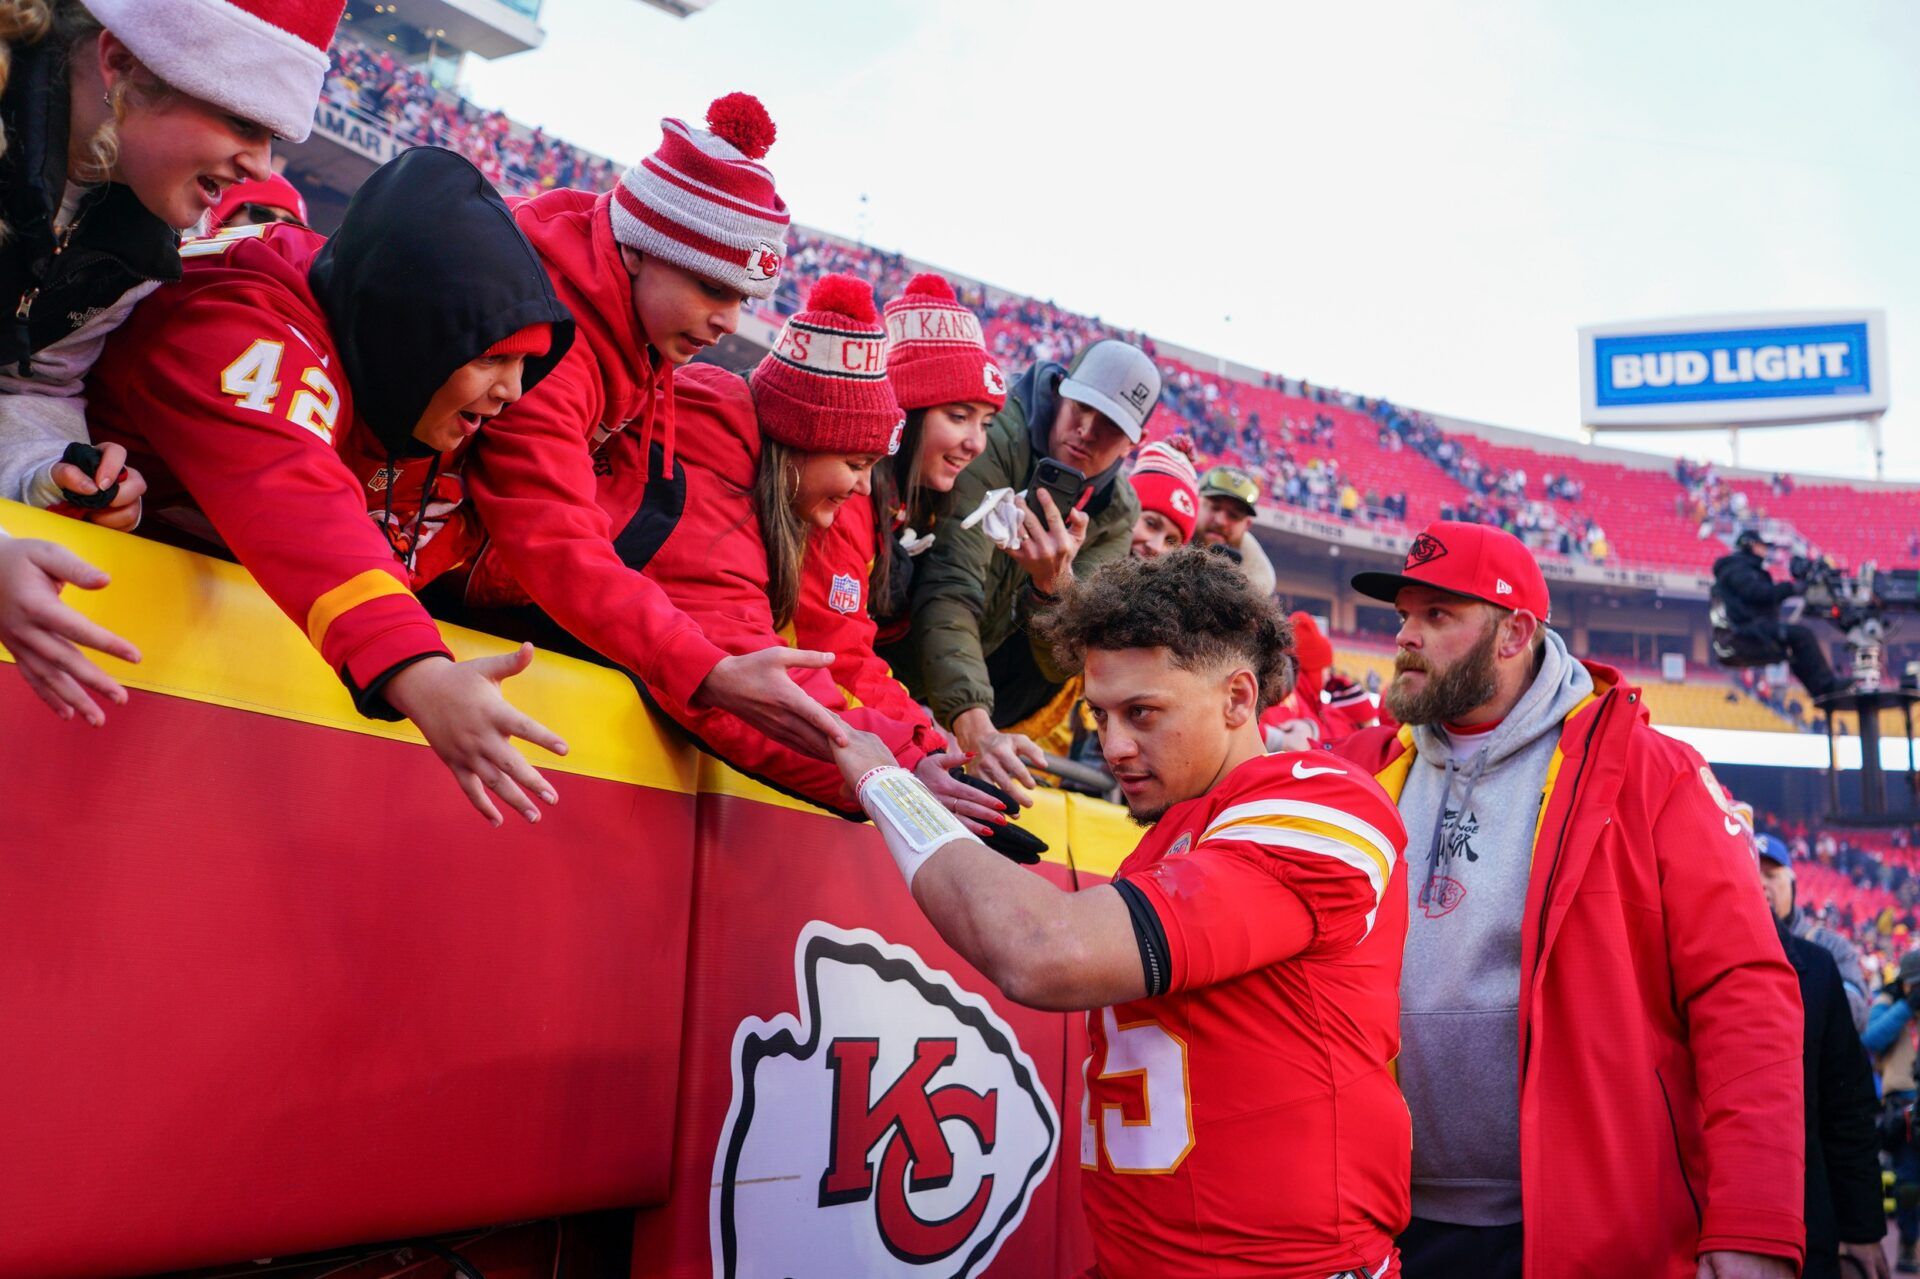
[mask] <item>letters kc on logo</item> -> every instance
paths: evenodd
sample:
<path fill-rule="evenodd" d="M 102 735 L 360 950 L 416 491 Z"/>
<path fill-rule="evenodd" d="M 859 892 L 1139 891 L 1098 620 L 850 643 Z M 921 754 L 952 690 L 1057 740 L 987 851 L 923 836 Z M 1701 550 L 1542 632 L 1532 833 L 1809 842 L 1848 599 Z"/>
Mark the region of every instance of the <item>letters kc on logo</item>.
<path fill-rule="evenodd" d="M 795 965 L 800 1014 L 745 1019 L 733 1036 L 733 1098 L 716 1154 L 710 1220 L 714 1274 L 722 1279 L 839 1279 L 848 1275 L 956 1279 L 981 1273 L 1018 1225 L 1055 1158 L 1060 1124 L 1052 1103 L 1012 1030 L 985 1001 L 925 964 L 917 953 L 866 930 L 844 930 L 813 920 L 797 938 Z"/>

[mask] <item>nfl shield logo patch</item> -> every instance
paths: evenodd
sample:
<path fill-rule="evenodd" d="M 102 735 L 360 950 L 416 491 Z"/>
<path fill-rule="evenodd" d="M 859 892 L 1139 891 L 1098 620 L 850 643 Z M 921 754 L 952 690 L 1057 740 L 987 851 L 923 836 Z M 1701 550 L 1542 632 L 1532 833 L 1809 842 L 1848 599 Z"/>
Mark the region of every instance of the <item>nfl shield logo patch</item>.
<path fill-rule="evenodd" d="M 831 608 L 844 614 L 853 614 L 861 608 L 861 584 L 858 578 L 851 575 L 837 574 L 832 577 L 828 603 Z"/>

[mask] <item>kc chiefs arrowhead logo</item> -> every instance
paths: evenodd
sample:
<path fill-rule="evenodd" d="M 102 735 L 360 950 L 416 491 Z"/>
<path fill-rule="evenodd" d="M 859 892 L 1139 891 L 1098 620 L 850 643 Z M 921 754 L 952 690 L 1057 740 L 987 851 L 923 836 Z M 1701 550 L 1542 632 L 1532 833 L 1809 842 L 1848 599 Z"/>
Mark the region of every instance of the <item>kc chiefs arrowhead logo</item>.
<path fill-rule="evenodd" d="M 755 281 L 765 281 L 774 279 L 781 269 L 782 257 L 771 243 L 762 240 L 747 250 L 746 273 L 749 279 Z"/>
<path fill-rule="evenodd" d="M 1448 552 L 1443 543 L 1430 534 L 1422 532 L 1411 544 L 1406 558 L 1404 568 L 1411 569 L 1445 556 Z"/>
<path fill-rule="evenodd" d="M 794 956 L 801 1015 L 745 1019 L 733 1038 L 733 1102 L 716 1152 L 711 1213 L 713 1274 L 724 1279 L 838 1279 L 850 1275 L 958 1279 L 983 1272 L 1024 1216 L 1031 1196 L 1053 1165 L 1059 1127 L 1053 1104 L 1013 1032 L 983 999 L 927 966 L 915 952 L 866 930 L 842 930 L 815 920 L 802 929 Z"/>

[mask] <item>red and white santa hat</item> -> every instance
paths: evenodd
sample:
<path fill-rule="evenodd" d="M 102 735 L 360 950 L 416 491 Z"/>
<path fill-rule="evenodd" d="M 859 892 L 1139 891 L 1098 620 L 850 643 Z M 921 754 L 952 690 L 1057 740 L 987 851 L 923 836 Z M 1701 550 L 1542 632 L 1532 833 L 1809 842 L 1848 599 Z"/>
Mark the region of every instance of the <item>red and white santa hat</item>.
<path fill-rule="evenodd" d="M 1181 530 L 1183 542 L 1191 540 L 1197 520 L 1198 504 L 1198 474 L 1191 455 L 1191 444 L 1181 436 L 1145 444 L 1139 451 L 1130 480 L 1144 510 L 1157 512 L 1171 521 Z"/>
<path fill-rule="evenodd" d="M 804 309 L 788 319 L 773 349 L 748 376 L 763 435 L 800 451 L 891 455 L 899 448 L 904 417 L 888 379 L 886 340 L 875 307 L 871 286 L 857 275 L 839 274 L 824 276 L 811 289 Z"/>
<path fill-rule="evenodd" d="M 887 336 L 889 377 L 902 408 L 912 410 L 946 404 L 986 403 L 997 412 L 1005 403 L 1007 383 L 1003 372 L 986 352 L 982 327 L 976 315 L 958 302 L 951 284 L 939 274 L 921 273 L 909 280 L 902 294 L 886 304 L 884 311 Z"/>
<path fill-rule="evenodd" d="M 663 139 L 659 149 L 624 174 L 610 206 L 614 236 L 622 244 L 670 262 L 749 297 L 764 299 L 772 295 L 784 258 L 790 212 L 775 190 L 772 174 L 759 163 L 775 140 L 777 130 L 762 104 L 749 94 L 732 93 L 715 100 L 707 111 L 705 132 L 676 119 L 662 120 Z"/>
<path fill-rule="evenodd" d="M 172 88 L 214 104 L 265 127 L 285 141 L 300 142 L 308 137 L 328 63 L 327 50 L 341 15 L 345 0 L 87 0 L 87 8 L 99 22 L 121 40 L 139 61 Z"/>

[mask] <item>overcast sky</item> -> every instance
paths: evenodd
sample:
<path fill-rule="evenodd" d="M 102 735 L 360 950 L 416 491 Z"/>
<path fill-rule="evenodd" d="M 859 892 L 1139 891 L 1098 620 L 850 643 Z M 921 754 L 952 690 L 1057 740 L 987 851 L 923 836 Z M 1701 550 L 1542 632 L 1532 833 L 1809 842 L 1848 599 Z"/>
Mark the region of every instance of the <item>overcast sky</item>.
<path fill-rule="evenodd" d="M 740 88 L 764 99 L 781 133 L 767 161 L 795 218 L 1209 352 L 1457 416 L 1564 436 L 1578 431 L 1576 327 L 1586 322 L 1749 310 L 1873 306 L 1889 312 L 1893 407 L 1886 417 L 1888 478 L 1920 480 L 1920 8 L 1907 0 L 1833 4 L 1624 0 L 1524 4 L 1077 3 L 1042 0 L 724 0 L 684 21 L 633 0 L 546 0 L 544 47 L 493 63 L 468 60 L 474 99 L 624 162 L 653 149 L 663 114 L 698 120 L 711 97 Z M 1863 430 L 1841 426 L 1745 434 L 1745 465 L 1870 476 Z M 1724 435 L 1618 437 L 1637 446 L 1726 459 Z"/>

